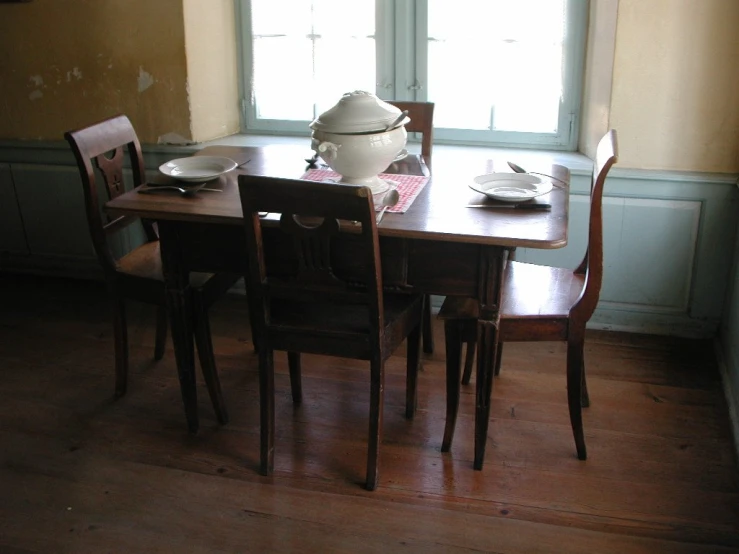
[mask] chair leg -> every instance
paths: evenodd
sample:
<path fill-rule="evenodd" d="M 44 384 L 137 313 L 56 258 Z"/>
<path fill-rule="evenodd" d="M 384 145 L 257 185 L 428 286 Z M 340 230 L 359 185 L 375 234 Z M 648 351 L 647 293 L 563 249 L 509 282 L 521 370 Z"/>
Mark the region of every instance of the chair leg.
<path fill-rule="evenodd" d="M 577 455 L 580 460 L 587 460 L 587 455 L 584 437 L 581 400 L 582 396 L 583 370 L 583 348 L 584 344 L 582 339 L 576 340 L 571 339 L 568 343 L 567 350 L 567 386 L 569 413 L 577 451 Z"/>
<path fill-rule="evenodd" d="M 476 348 L 476 341 L 466 341 L 466 352 L 464 364 L 464 370 L 461 382 L 464 385 L 468 385 L 471 380 L 472 369 L 474 364 Z"/>
<path fill-rule="evenodd" d="M 115 389 L 114 394 L 117 399 L 124 396 L 127 390 L 128 358 L 127 324 L 126 322 L 125 303 L 122 299 L 114 298 L 112 302 L 114 337 L 115 365 Z"/>
<path fill-rule="evenodd" d="M 274 428 L 275 424 L 274 371 L 273 351 L 260 345 L 259 350 L 259 378 L 260 400 L 260 474 L 267 476 L 273 473 L 274 467 Z"/>
<path fill-rule="evenodd" d="M 417 389 L 418 373 L 420 364 L 421 332 L 420 326 L 417 326 L 409 335 L 407 339 L 407 357 L 406 380 L 406 408 L 405 415 L 406 419 L 413 419 L 417 409 Z"/>
<path fill-rule="evenodd" d="M 157 313 L 155 347 L 154 359 L 158 361 L 162 359 L 164 354 L 167 336 L 168 322 L 168 316 L 166 308 L 166 305 L 163 304 L 157 308 Z"/>
<path fill-rule="evenodd" d="M 585 369 L 584 362 L 583 358 L 582 377 L 581 402 L 581 406 L 584 408 L 589 407 L 590 405 L 589 395 L 587 387 L 587 382 Z"/>
<path fill-rule="evenodd" d="M 383 395 L 385 375 L 384 374 L 384 361 L 374 358 L 371 362 L 371 379 L 370 402 L 369 431 L 366 482 L 366 489 L 371 491 L 376 489 L 378 482 L 378 473 L 379 451 L 382 431 L 383 415 L 383 406 L 384 400 Z"/>
<path fill-rule="evenodd" d="M 255 330 L 258 329 L 258 324 L 260 316 L 260 308 L 254 305 L 251 298 L 247 298 L 247 304 L 250 327 L 252 338 L 253 349 L 255 354 L 258 354 L 258 337 L 255 336 Z M 245 289 L 248 287 L 248 275 L 243 277 Z"/>
<path fill-rule="evenodd" d="M 194 334 L 202 373 L 219 423 L 226 424 L 229 420 L 228 414 L 221 388 L 216 365 L 207 310 L 198 294 L 193 294 L 194 323 Z"/>
<path fill-rule="evenodd" d="M 462 340 L 461 333 L 461 322 L 457 320 L 446 320 L 444 324 L 446 356 L 446 396 L 447 400 L 446 419 L 441 451 L 446 453 L 450 450 L 456 423 L 460 397 L 460 372 L 462 360 L 461 349 Z"/>
<path fill-rule="evenodd" d="M 460 327 L 460 343 L 466 343 L 466 352 L 464 370 L 461 383 L 467 386 L 470 382 L 477 348 L 477 320 L 471 319 L 463 319 L 459 321 Z"/>
<path fill-rule="evenodd" d="M 423 296 L 423 311 L 422 315 L 423 337 L 423 351 L 428 354 L 432 354 L 434 350 L 434 343 L 431 308 L 431 296 L 427 294 Z"/>
<path fill-rule="evenodd" d="M 473 464 L 474 470 L 481 470 L 483 465 L 489 422 L 492 393 L 494 384 L 494 367 L 498 337 L 498 328 L 491 322 L 479 322 L 478 329 L 476 390 L 475 427 L 475 450 Z"/>
<path fill-rule="evenodd" d="M 302 389 L 301 366 L 300 352 L 288 352 L 288 363 L 291 387 L 292 397 L 294 404 L 300 404 L 302 401 Z"/>
<path fill-rule="evenodd" d="M 503 347 L 503 343 L 499 342 L 497 346 L 495 362 L 494 376 L 498 377 L 500 373 L 502 358 Z"/>

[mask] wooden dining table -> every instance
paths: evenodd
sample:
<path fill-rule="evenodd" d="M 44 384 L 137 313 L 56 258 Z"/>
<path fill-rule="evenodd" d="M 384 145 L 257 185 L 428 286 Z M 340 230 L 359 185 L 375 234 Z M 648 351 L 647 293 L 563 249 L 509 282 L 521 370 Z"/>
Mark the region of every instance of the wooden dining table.
<path fill-rule="evenodd" d="M 475 298 L 480 304 L 477 354 L 474 467 L 482 469 L 489 420 L 501 296 L 501 282 L 508 253 L 518 247 L 554 249 L 567 244 L 569 189 L 558 185 L 537 200 L 552 204 L 549 210 L 527 210 L 497 207 L 471 208 L 466 205 L 486 202 L 485 197 L 469 188 L 475 176 L 495 172 L 494 162 L 483 157 L 477 160 L 466 158 L 464 165 L 441 157 L 433 158 L 433 172 L 419 155 L 410 155 L 392 164 L 385 173 L 430 176 L 427 183 L 405 213 L 386 213 L 378 227 L 384 287 L 398 291 L 439 295 L 454 295 Z M 306 173 L 306 148 L 280 144 L 260 147 L 208 146 L 194 155 L 227 156 L 240 165 L 207 185 L 223 192 L 202 191 L 192 196 L 182 196 L 177 193 L 140 194 L 134 189 L 107 203 L 105 209 L 112 215 L 135 215 L 157 222 L 175 355 L 188 428 L 197 433 L 198 425 L 192 314 L 189 291 L 189 273 L 193 271 L 247 273 L 247 257 L 237 181 L 239 175 L 246 174 L 298 179 Z M 336 267 L 344 265 L 343 274 L 362 273 L 362 268 L 348 245 L 345 250 L 334 248 Z M 570 173 L 564 166 L 554 165 L 541 170 L 564 182 L 569 182 Z M 269 214 L 275 221 L 275 239 L 279 233 L 275 214 Z"/>

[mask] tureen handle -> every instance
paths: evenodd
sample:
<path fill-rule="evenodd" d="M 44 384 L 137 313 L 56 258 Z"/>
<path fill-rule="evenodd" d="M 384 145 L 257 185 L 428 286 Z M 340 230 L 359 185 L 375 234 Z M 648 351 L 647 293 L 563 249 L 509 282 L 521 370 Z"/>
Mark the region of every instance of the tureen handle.
<path fill-rule="evenodd" d="M 327 141 L 319 143 L 317 150 L 321 153 L 326 153 L 326 161 L 334 160 L 337 156 L 340 145 L 339 145 Z"/>

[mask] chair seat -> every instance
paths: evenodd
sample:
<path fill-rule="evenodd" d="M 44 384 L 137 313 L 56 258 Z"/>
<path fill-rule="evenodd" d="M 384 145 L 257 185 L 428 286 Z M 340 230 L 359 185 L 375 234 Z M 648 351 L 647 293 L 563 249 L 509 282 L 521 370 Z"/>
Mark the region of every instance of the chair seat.
<path fill-rule="evenodd" d="M 163 276 L 159 241 L 153 241 L 142 244 L 118 260 L 117 267 L 118 272 L 133 276 L 156 281 L 163 281 Z"/>
<path fill-rule="evenodd" d="M 127 254 L 118 260 L 117 268 L 118 272 L 126 275 L 148 280 L 162 282 L 164 281 L 160 250 L 160 245 L 159 241 L 151 241 L 143 244 Z M 198 290 L 204 288 L 213 278 L 215 274 L 211 273 L 206 273 L 192 272 L 190 275 L 190 286 L 194 289 Z M 229 276 L 229 280 L 233 281 L 237 277 Z"/>
<path fill-rule="evenodd" d="M 540 317 L 545 318 L 567 318 L 570 310 L 581 294 L 584 284 L 584 275 L 576 274 L 570 269 L 566 269 L 512 261 L 507 264 L 502 293 L 502 301 L 501 318 L 519 318 L 523 317 L 532 318 Z"/>
<path fill-rule="evenodd" d="M 328 353 L 335 352 L 342 342 L 348 353 L 352 352 L 361 359 L 369 359 L 371 350 L 368 338 L 370 329 L 366 305 L 302 302 L 291 300 L 273 300 L 271 306 L 269 328 L 278 329 L 281 335 L 291 334 L 289 341 L 293 345 L 297 336 L 310 337 L 303 342 L 301 352 Z M 384 315 L 385 329 L 383 347 L 385 359 L 402 342 L 414 325 L 413 308 L 421 311 L 422 297 L 417 295 L 397 294 L 384 294 Z M 365 345 L 364 352 L 357 354 L 357 344 Z M 324 344 L 327 339 L 334 343 L 329 349 Z M 279 340 L 275 342 L 275 349 L 281 349 Z"/>
<path fill-rule="evenodd" d="M 513 261 L 507 263 L 502 291 L 501 319 L 534 318 L 558 319 L 567 317 L 570 309 L 578 299 L 583 287 L 584 275 L 575 274 L 572 270 Z M 438 315 L 441 320 L 462 319 L 478 319 L 479 307 L 475 299 L 461 297 L 446 297 Z"/>

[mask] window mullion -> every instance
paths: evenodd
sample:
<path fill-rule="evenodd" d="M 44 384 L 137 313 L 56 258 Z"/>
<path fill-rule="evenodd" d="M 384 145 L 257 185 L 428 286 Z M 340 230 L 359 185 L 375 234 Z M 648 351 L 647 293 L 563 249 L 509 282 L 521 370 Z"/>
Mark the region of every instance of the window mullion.
<path fill-rule="evenodd" d="M 426 101 L 428 98 L 428 4 L 427 0 L 414 0 L 415 7 L 414 28 L 413 32 L 414 38 L 414 48 L 415 50 L 413 58 L 414 68 L 414 75 L 411 85 L 413 88 L 408 92 L 414 94 L 408 99 L 418 101 Z"/>
<path fill-rule="evenodd" d="M 251 10 L 251 3 L 244 0 L 236 2 L 236 15 L 238 19 L 239 43 L 238 60 L 242 73 L 242 79 L 240 79 L 241 113 L 241 127 L 243 132 L 253 127 L 256 120 L 256 108 L 254 100 L 253 88 L 251 85 L 253 77 L 253 48 L 251 31 L 252 27 Z"/>
<path fill-rule="evenodd" d="M 375 36 L 376 44 L 376 73 L 377 77 L 376 88 L 377 97 L 387 100 L 393 99 L 395 95 L 395 25 L 394 0 L 376 0 L 376 32 Z"/>
<path fill-rule="evenodd" d="M 416 4 L 415 0 L 396 0 L 395 7 L 395 100 L 414 100 L 413 91 L 410 87 L 414 84 L 416 76 L 415 57 L 415 20 Z"/>
<path fill-rule="evenodd" d="M 568 13 L 566 17 L 563 76 L 563 88 L 569 92 L 563 95 L 563 101 L 560 111 L 559 127 L 561 136 L 560 143 L 568 149 L 575 149 L 578 141 L 579 115 L 578 108 L 581 104 L 582 90 L 582 78 L 584 71 L 584 59 L 588 12 L 587 0 L 569 0 L 567 4 Z"/>

